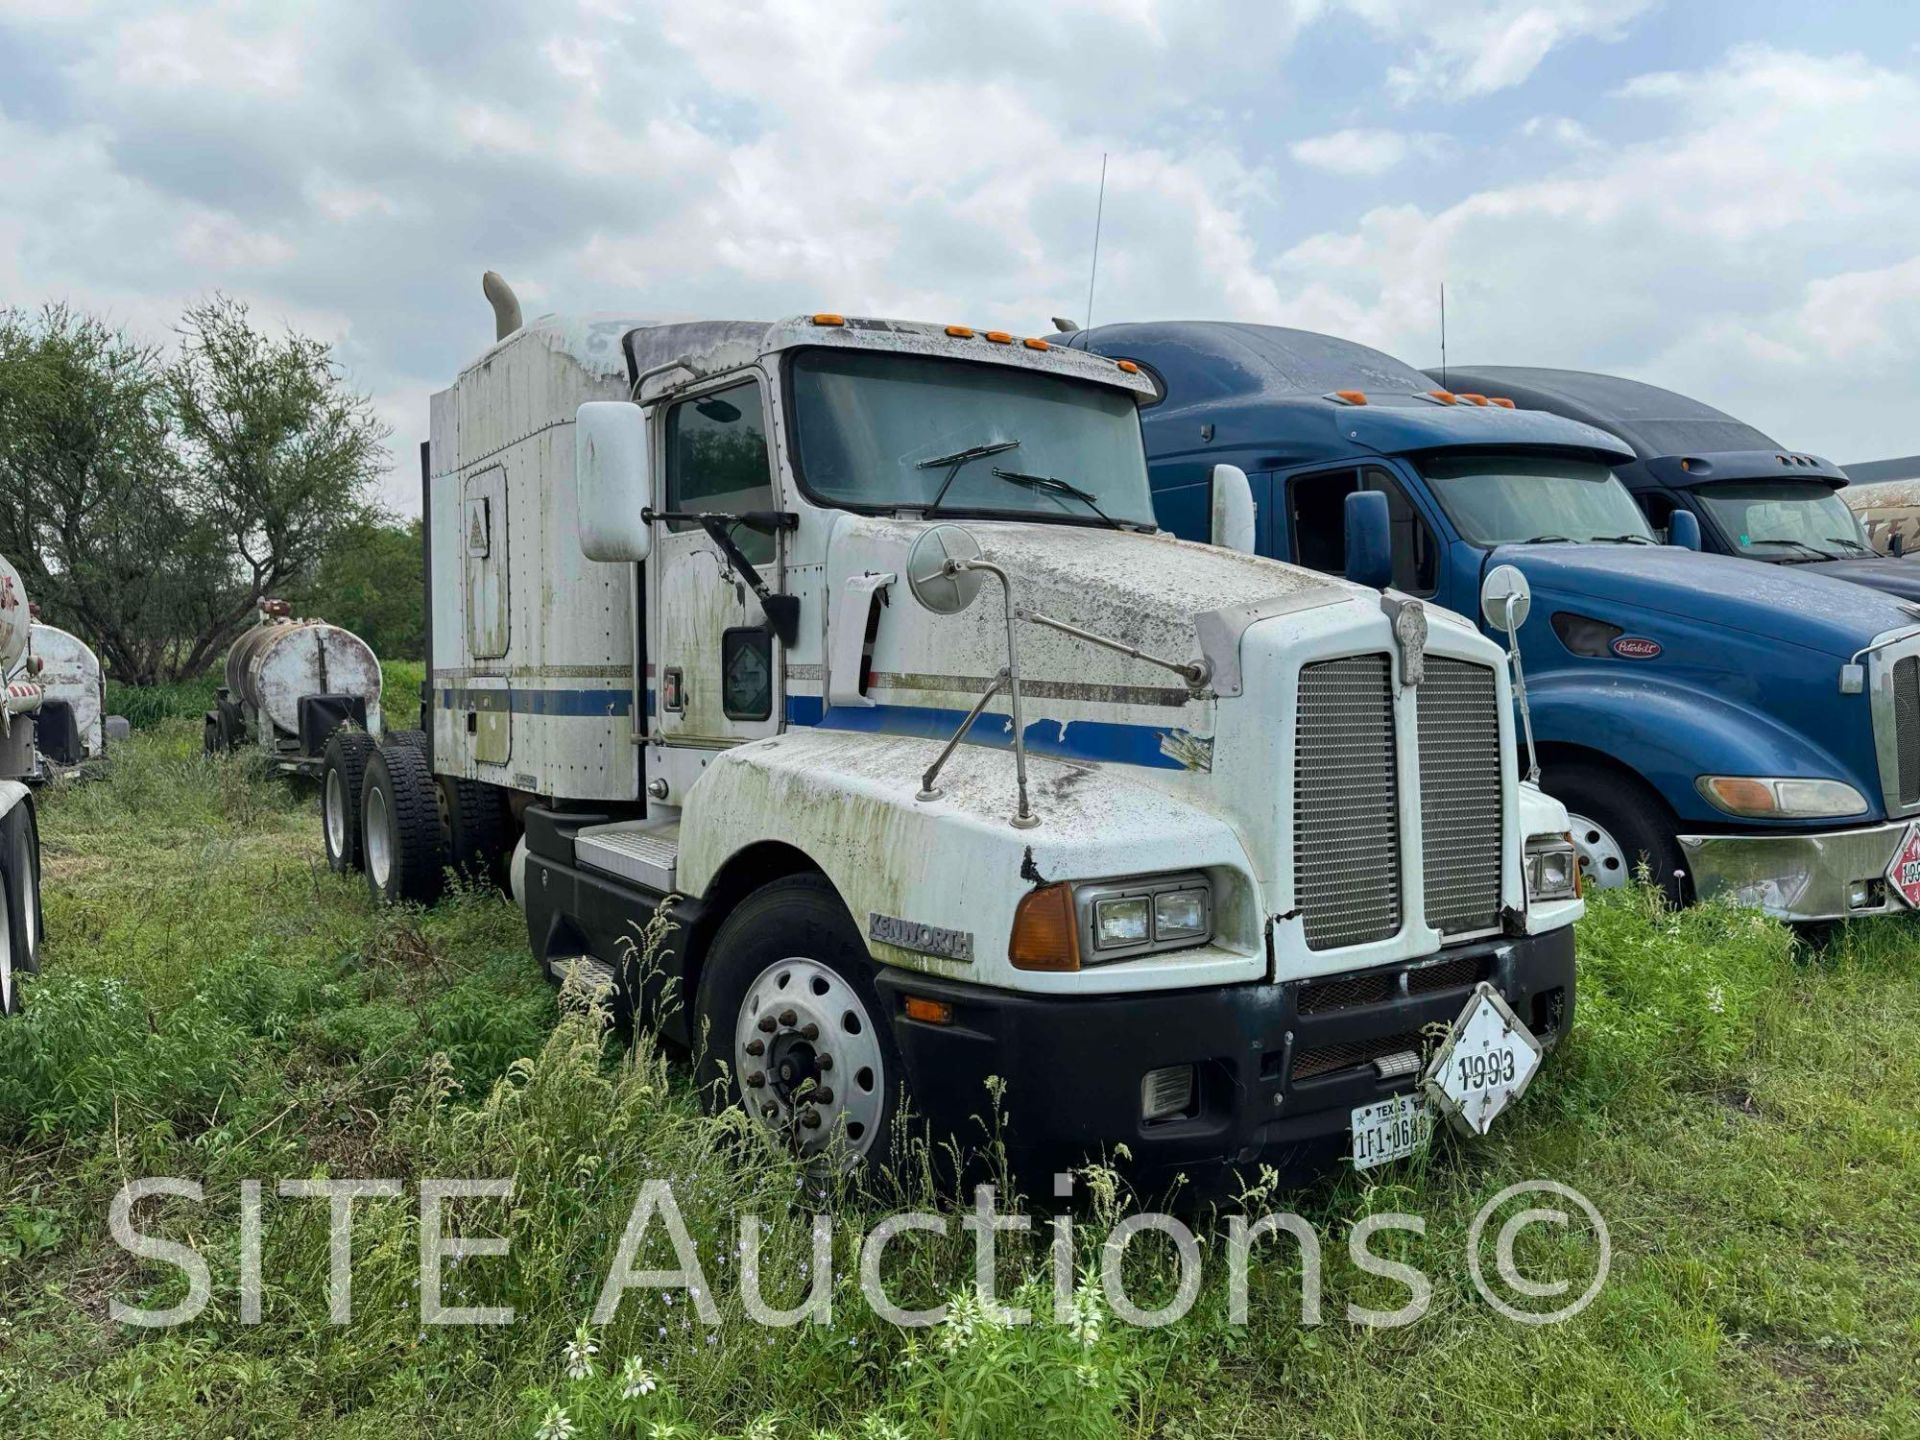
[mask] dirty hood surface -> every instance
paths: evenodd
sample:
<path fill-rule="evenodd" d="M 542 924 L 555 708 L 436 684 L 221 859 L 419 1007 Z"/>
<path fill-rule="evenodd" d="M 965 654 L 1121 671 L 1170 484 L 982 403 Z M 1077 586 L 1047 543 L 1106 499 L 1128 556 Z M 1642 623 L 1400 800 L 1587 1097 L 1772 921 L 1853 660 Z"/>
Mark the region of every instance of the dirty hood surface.
<path fill-rule="evenodd" d="M 1867 586 L 1904 600 L 1920 602 L 1920 564 L 1897 558 L 1856 556 L 1827 562 L 1810 562 L 1790 567 L 1811 574 Z"/>
<path fill-rule="evenodd" d="M 1580 597 L 1681 618 L 1696 628 L 1724 627 L 1845 658 L 1882 632 L 1920 624 L 1920 611 L 1888 593 L 1805 571 L 1807 567 L 1770 565 L 1665 546 L 1549 544 L 1501 546 L 1489 555 L 1488 565 L 1512 562 L 1523 568 L 1535 590 L 1549 597 Z"/>
<path fill-rule="evenodd" d="M 1297 597 L 1310 603 L 1334 603 L 1365 593 L 1344 581 L 1266 559 L 1158 535 L 1079 526 L 968 520 L 962 525 L 980 542 L 985 558 L 1003 567 L 1013 579 L 1019 604 L 1174 660 L 1187 661 L 1199 655 L 1193 618 L 1207 611 L 1282 597 Z M 863 552 L 873 557 L 874 568 L 897 569 L 904 579 L 906 556 L 913 543 L 933 523 L 847 516 L 834 536 L 836 573 Z M 989 577 L 969 614 L 982 627 L 998 627 L 1004 614 L 998 585 Z M 1139 676 L 1142 664 L 1068 640 L 1078 664 L 1097 671 L 1118 660 Z M 1056 650 L 1034 626 L 1023 626 L 1023 652 Z"/>

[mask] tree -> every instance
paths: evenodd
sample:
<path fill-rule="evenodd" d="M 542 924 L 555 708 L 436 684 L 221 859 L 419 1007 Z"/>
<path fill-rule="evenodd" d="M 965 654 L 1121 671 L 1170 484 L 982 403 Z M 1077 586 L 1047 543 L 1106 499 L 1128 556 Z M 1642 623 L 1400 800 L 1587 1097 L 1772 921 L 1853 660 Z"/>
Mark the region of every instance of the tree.
<path fill-rule="evenodd" d="M 290 595 L 297 614 L 331 621 L 361 636 L 381 659 L 424 659 L 423 561 L 421 523 L 418 519 L 402 524 L 385 517 L 371 517 L 339 532 L 322 558 L 312 581 Z"/>
<path fill-rule="evenodd" d="M 260 599 L 309 581 L 335 537 L 367 521 L 366 491 L 384 464 L 384 434 L 368 400 L 348 389 L 326 344 L 291 332 L 276 339 L 253 329 L 245 305 L 218 295 L 186 311 L 174 359 L 66 306 L 49 306 L 36 316 L 0 314 L 0 548 L 18 565 L 49 618 L 82 634 L 121 683 L 143 684 L 200 674 L 251 621 Z"/>

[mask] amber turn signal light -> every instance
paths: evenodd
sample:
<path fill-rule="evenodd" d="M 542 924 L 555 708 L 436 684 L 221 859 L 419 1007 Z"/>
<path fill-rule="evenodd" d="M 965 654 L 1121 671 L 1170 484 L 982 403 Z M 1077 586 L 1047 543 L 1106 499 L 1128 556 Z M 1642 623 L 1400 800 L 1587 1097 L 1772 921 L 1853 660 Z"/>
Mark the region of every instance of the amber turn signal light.
<path fill-rule="evenodd" d="M 951 1005 L 945 1002 L 908 994 L 903 1001 L 903 1011 L 907 1018 L 924 1023 L 939 1025 L 950 1025 L 954 1019 Z"/>
<path fill-rule="evenodd" d="M 1009 948 L 1009 958 L 1014 968 L 1029 971 L 1071 972 L 1080 969 L 1078 927 L 1071 887 L 1062 882 L 1031 889 L 1017 905 Z"/>
<path fill-rule="evenodd" d="M 817 326 L 843 326 L 845 322 L 844 317 L 838 314 L 822 312 L 814 314 L 811 318 L 813 323 Z"/>

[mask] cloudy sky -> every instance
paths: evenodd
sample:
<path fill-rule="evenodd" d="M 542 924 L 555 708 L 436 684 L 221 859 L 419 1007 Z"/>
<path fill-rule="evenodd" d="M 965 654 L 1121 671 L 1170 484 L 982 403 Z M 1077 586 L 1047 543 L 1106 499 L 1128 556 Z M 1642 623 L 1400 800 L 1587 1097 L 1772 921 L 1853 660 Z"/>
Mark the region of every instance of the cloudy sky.
<path fill-rule="evenodd" d="M 877 0 L 337 0 L 193 5 L 103 0 L 0 0 L 0 307 L 65 297 L 162 339 L 185 301 L 217 288 L 250 301 L 262 318 L 327 336 L 394 428 L 393 507 L 413 511 L 426 399 L 492 336 L 479 273 L 499 268 L 528 309 L 756 319 L 823 308 L 1040 330 L 1054 313 L 1083 317 L 1101 155 L 1110 157 L 1094 319 L 1237 318 L 1337 331 L 1425 365 L 1438 358 L 1437 289 L 1446 281 L 1451 359 L 1609 369 L 1679 388 L 1842 463 L 1920 450 L 1920 5 L 1747 0 L 1077 0 L 890 4 Z"/>

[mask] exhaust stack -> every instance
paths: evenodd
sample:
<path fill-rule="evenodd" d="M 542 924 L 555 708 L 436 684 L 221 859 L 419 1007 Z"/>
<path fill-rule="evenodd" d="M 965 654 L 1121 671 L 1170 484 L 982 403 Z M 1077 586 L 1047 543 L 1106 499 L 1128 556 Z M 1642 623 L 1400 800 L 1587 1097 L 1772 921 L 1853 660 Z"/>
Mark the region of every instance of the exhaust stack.
<path fill-rule="evenodd" d="M 522 321 L 520 305 L 510 285 L 496 272 L 489 270 L 483 274 L 483 291 L 494 311 L 496 322 L 496 339 L 503 339 L 521 327 Z"/>

